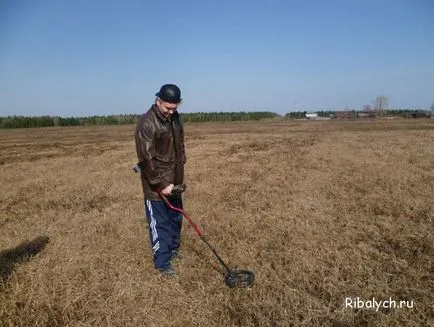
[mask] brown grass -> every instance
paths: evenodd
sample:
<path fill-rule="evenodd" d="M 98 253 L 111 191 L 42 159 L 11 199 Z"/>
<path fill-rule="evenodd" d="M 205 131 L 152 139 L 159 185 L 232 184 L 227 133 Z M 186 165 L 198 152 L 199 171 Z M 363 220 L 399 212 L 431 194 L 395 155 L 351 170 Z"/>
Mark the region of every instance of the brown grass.
<path fill-rule="evenodd" d="M 224 284 L 220 265 L 185 220 L 183 234 L 183 259 L 176 265 L 181 277 L 172 280 L 159 277 L 152 266 L 140 181 L 130 168 L 136 160 L 133 138 L 134 126 L 56 128 L 0 131 L 0 260 L 5 268 L 0 279 L 0 326 L 342 326 L 427 326 L 433 322 L 434 260 L 434 120 L 401 120 L 395 121 L 337 122 L 306 122 L 282 121 L 185 125 L 188 163 L 186 169 L 188 187 L 185 197 L 185 209 L 208 236 L 224 260 L 232 267 L 251 269 L 256 273 L 256 284 L 250 289 L 229 289 Z M 369 310 L 344 308 L 345 297 L 384 300 L 414 300 L 414 308 Z M 35 240 L 46 242 L 35 247 Z"/>

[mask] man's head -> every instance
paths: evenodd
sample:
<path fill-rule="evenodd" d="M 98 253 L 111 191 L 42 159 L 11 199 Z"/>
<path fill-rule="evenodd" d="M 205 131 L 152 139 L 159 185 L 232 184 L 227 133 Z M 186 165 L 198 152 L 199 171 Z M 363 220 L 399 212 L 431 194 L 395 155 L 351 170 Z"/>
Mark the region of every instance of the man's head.
<path fill-rule="evenodd" d="M 181 92 L 178 86 L 171 84 L 166 84 L 161 87 L 160 91 L 156 93 L 157 98 L 156 99 L 156 104 L 162 114 L 166 117 L 170 117 L 177 109 L 182 100 L 181 97 Z"/>

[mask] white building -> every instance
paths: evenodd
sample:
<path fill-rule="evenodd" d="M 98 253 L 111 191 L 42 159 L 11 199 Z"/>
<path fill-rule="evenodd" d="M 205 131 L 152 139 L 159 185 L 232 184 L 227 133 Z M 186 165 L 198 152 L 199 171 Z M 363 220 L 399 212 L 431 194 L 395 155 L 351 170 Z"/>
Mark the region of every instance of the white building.
<path fill-rule="evenodd" d="M 306 118 L 311 119 L 313 119 L 318 118 L 318 114 L 316 113 L 307 113 L 305 114 Z"/>

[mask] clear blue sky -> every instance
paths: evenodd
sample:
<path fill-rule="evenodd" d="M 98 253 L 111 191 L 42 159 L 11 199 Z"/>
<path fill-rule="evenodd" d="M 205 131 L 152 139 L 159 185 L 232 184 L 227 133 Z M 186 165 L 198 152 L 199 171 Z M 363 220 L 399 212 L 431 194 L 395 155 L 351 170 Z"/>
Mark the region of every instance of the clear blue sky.
<path fill-rule="evenodd" d="M 282 114 L 295 110 L 340 110 L 347 106 L 358 110 L 381 94 L 389 97 L 389 106 L 395 108 L 428 108 L 434 100 L 434 0 L 298 0 L 203 1 L 61 0 L 0 0 L 0 115 L 46 115 L 77 116 L 137 113 L 145 112 L 155 99 L 155 93 L 163 83 L 176 83 L 181 87 L 184 102 L 180 110 L 185 112 L 208 111 L 251 111 L 268 110 Z"/>

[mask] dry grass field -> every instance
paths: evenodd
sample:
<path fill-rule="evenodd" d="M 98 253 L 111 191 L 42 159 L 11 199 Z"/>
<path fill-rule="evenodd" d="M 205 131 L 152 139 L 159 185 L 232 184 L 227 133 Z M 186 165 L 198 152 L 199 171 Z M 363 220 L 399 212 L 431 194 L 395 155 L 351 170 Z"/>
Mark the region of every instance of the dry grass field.
<path fill-rule="evenodd" d="M 133 136 L 134 126 L 74 127 L 0 131 L 0 326 L 369 326 L 434 326 L 434 265 L 434 119 L 427 120 L 328 121 L 280 121 L 185 124 L 187 150 L 185 209 L 201 228 L 229 266 L 254 270 L 257 282 L 249 289 L 230 289 L 224 284 L 221 266 L 185 219 L 182 235 L 182 259 L 175 265 L 180 278 L 169 279 L 160 277 L 152 266 L 140 179 L 130 168 L 136 160 Z M 370 309 L 345 307 L 346 298 L 402 301 L 412 307 Z"/>

